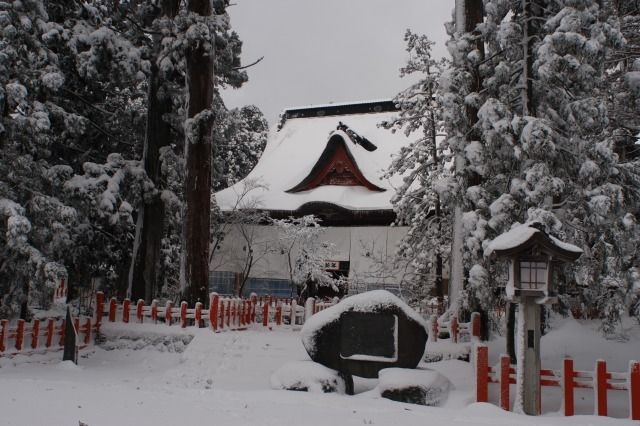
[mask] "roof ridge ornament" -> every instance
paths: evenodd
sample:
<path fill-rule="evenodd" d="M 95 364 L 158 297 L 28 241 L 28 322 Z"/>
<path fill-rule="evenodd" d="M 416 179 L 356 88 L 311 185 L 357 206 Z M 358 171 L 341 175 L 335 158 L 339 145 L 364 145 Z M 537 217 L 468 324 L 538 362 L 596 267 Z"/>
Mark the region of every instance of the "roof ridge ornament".
<path fill-rule="evenodd" d="M 366 150 L 370 152 L 377 150 L 377 146 L 370 141 L 366 137 L 361 136 L 351 129 L 345 124 L 339 120 L 336 130 L 344 132 L 354 144 L 362 146 Z"/>

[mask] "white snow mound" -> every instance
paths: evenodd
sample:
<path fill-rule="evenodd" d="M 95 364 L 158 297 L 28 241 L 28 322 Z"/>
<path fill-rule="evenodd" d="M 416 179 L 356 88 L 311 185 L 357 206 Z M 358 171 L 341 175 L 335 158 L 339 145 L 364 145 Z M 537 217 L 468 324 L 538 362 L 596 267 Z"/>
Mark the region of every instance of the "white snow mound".
<path fill-rule="evenodd" d="M 300 361 L 286 364 L 274 372 L 270 380 L 272 389 L 304 390 L 315 393 L 321 393 L 334 392 L 341 394 L 345 394 L 345 384 L 343 379 L 339 376 L 338 372 L 315 362 L 311 361 Z"/>
<path fill-rule="evenodd" d="M 402 368 L 390 368 L 379 371 L 379 383 L 376 389 L 382 396 L 385 391 L 396 391 L 411 388 L 421 388 L 425 393 L 425 405 L 432 406 L 441 406 L 446 401 L 449 391 L 453 387 L 450 381 L 443 375 L 436 371 L 430 370 L 404 369 Z"/>

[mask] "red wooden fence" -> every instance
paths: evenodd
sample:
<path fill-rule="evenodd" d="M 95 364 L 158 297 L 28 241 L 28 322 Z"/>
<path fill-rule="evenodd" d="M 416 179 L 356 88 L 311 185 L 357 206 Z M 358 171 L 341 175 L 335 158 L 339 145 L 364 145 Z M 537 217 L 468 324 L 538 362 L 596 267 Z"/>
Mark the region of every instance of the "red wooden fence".
<path fill-rule="evenodd" d="M 36 319 L 29 323 L 21 319 L 17 320 L 15 324 L 10 324 L 8 320 L 0 320 L 0 356 L 8 355 L 11 356 L 18 354 L 29 354 L 54 350 L 59 350 L 64 345 L 65 325 L 65 319 L 58 320 L 51 318 L 44 320 L 40 320 Z M 90 343 L 94 327 L 91 318 L 74 318 L 79 340 L 79 348 L 83 348 Z"/>
<path fill-rule="evenodd" d="M 135 305 L 126 298 L 121 304 L 113 297 L 107 304 L 102 293 L 98 292 L 96 296 L 95 315 L 98 330 L 105 314 L 110 322 L 118 322 L 127 323 L 132 322 L 131 318 L 135 318 L 135 322 L 140 323 L 149 321 L 155 323 L 163 322 L 168 325 L 179 324 L 183 327 L 193 326 L 208 327 L 215 331 L 230 330 L 243 330 L 256 323 L 270 329 L 277 327 L 301 327 L 310 316 L 337 303 L 337 297 L 328 302 L 317 301 L 313 298 L 308 298 L 303 306 L 298 304 L 295 299 L 287 298 L 280 299 L 268 296 L 259 297 L 253 294 L 250 298 L 224 298 L 215 293 L 210 294 L 209 309 L 204 309 L 199 302 L 195 308 L 189 308 L 186 302 L 182 302 L 179 307 L 173 306 L 172 302 L 166 302 L 165 307 L 160 307 L 155 299 L 150 305 L 145 305 L 144 300 L 139 300 Z M 433 341 L 437 340 L 439 331 L 448 331 L 454 344 L 461 341 L 462 336 L 468 336 L 468 340 L 477 340 L 480 336 L 480 314 L 473 313 L 469 322 L 459 323 L 455 315 L 451 321 L 441 323 L 433 315 L 430 337 Z"/>
<path fill-rule="evenodd" d="M 317 302 L 312 298 L 307 299 L 305 306 L 298 305 L 296 300 L 288 298 L 282 299 L 267 296 L 263 297 L 252 296 L 248 298 L 230 298 L 222 297 L 215 293 L 210 294 L 209 309 L 204 309 L 201 303 L 197 303 L 194 308 L 189 308 L 186 302 L 182 302 L 177 308 L 169 300 L 162 308 L 155 299 L 150 305 L 145 305 L 144 301 L 140 300 L 134 304 L 127 298 L 120 304 L 114 297 L 107 302 L 102 292 L 96 293 L 95 314 L 96 327 L 99 328 L 105 316 L 109 322 L 138 323 L 150 322 L 155 323 L 163 322 L 167 325 L 179 324 L 183 327 L 193 326 L 202 327 L 210 327 L 213 331 L 232 330 L 243 330 L 254 324 L 260 324 L 267 328 L 288 326 L 293 327 L 302 326 L 309 316 L 337 302 Z"/>
<path fill-rule="evenodd" d="M 54 301 L 55 301 L 62 298 L 66 298 L 67 294 L 67 290 L 65 278 L 61 278 L 59 284 L 54 291 L 54 297 L 53 295 Z"/>
<path fill-rule="evenodd" d="M 624 373 L 608 372 L 605 360 L 596 360 L 595 371 L 579 371 L 574 369 L 572 358 L 565 358 L 561 370 L 540 369 L 540 386 L 561 387 L 563 390 L 563 404 L 565 416 L 571 416 L 575 414 L 574 395 L 574 390 L 578 388 L 594 389 L 595 414 L 601 416 L 608 416 L 608 405 L 607 396 L 608 390 L 628 391 L 629 395 L 629 417 L 633 420 L 640 420 L 640 361 L 630 361 L 628 371 Z M 488 402 L 488 383 L 496 383 L 500 385 L 499 404 L 502 409 L 509 410 L 510 404 L 510 384 L 516 384 L 515 367 L 510 364 L 510 356 L 502 354 L 498 366 L 492 367 L 488 365 L 488 348 L 484 345 L 477 345 L 475 354 L 476 396 L 476 402 Z"/>
<path fill-rule="evenodd" d="M 435 315 L 430 316 L 430 328 L 429 339 L 434 342 L 438 340 L 438 335 L 442 332 L 448 332 L 452 343 L 457 343 L 461 340 L 462 336 L 468 336 L 469 341 L 480 339 L 481 329 L 481 318 L 479 313 L 475 312 L 471 314 L 471 320 L 468 322 L 459 322 L 457 314 L 452 315 L 450 321 L 442 321 Z"/>
<path fill-rule="evenodd" d="M 215 293 L 210 294 L 209 309 L 205 309 L 200 302 L 190 309 L 185 301 L 175 307 L 172 301 L 167 301 L 163 307 L 155 300 L 147 306 L 142 299 L 134 303 L 127 298 L 120 304 L 114 297 L 107 301 L 102 292 L 97 292 L 95 302 L 93 318 L 75 319 L 81 343 L 80 349 L 91 343 L 92 332 L 99 332 L 103 322 L 140 323 L 163 323 L 170 326 L 178 324 L 182 327 L 208 327 L 217 332 L 227 330 L 243 330 L 256 324 L 269 329 L 276 327 L 301 327 L 310 316 L 337 303 L 338 299 L 327 302 L 317 301 L 313 298 L 308 298 L 303 306 L 298 304 L 295 299 L 279 299 L 270 297 L 230 298 L 221 297 Z M 57 350 L 64 344 L 64 320 L 49 319 L 45 321 L 36 320 L 28 324 L 21 320 L 12 325 L 6 320 L 0 321 L 0 356 L 26 352 L 24 343 L 27 338 L 31 351 Z M 435 324 L 436 334 L 432 337 L 437 339 L 437 330 L 450 330 L 456 343 L 460 335 L 468 334 L 473 337 L 479 335 L 479 317 L 473 313 L 471 322 L 458 324 L 455 320 L 451 323 Z"/>

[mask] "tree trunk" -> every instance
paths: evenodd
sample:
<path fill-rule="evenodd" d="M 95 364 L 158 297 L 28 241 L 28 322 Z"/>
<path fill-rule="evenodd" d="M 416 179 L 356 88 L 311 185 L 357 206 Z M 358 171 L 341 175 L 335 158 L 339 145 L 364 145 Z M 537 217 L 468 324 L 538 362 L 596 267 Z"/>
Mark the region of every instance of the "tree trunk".
<path fill-rule="evenodd" d="M 20 303 L 20 307 L 19 318 L 30 322 L 29 297 L 29 284 L 27 279 L 23 276 L 19 276 L 18 279 L 22 281 L 21 288 L 22 286 L 22 294 Z"/>
<path fill-rule="evenodd" d="M 437 311 L 438 316 L 443 313 L 444 301 L 443 274 L 443 260 L 440 251 L 437 251 L 435 261 L 435 280 L 434 284 L 435 290 L 435 295 L 437 299 L 438 313 Z M 430 123 L 431 143 L 431 155 L 434 164 L 438 165 L 438 160 L 436 132 L 435 114 L 431 110 L 430 115 L 431 125 Z M 438 229 L 438 234 L 440 234 L 441 225 L 440 221 L 442 216 L 440 198 L 438 194 L 435 195 L 435 213 Z M 428 97 L 432 98 L 433 94 L 430 89 Z"/>
<path fill-rule="evenodd" d="M 129 276 L 129 284 L 132 300 L 143 299 L 149 303 L 154 297 L 161 281 L 159 275 L 160 269 L 160 254 L 162 237 L 164 232 L 164 203 L 158 196 L 154 201 L 142 207 L 138 214 L 138 221 L 136 231 L 136 241 L 132 258 L 132 265 Z M 153 64 L 149 84 L 147 127 L 144 152 L 144 164 L 147 174 L 158 188 L 160 184 L 160 148 L 169 145 L 171 141 L 171 133 L 170 126 L 163 119 L 163 114 L 171 112 L 171 100 L 165 97 L 159 98 L 159 89 L 162 83 L 160 80 L 158 67 Z"/>
<path fill-rule="evenodd" d="M 213 46 L 207 51 L 205 43 L 200 43 L 186 53 L 186 79 L 188 94 L 185 151 L 186 162 L 185 177 L 185 210 L 183 218 L 183 249 L 181 259 L 181 283 L 184 299 L 192 306 L 197 302 L 208 304 L 208 286 L 210 230 L 211 162 L 212 138 L 212 108 L 214 89 L 214 56 Z M 203 16 L 209 16 L 213 13 L 210 0 L 188 0 L 188 10 Z"/>
<path fill-rule="evenodd" d="M 535 109 L 533 99 L 533 78 L 532 74 L 533 60 L 532 50 L 534 46 L 535 37 L 534 25 L 532 25 L 532 20 L 538 8 L 534 8 L 531 0 L 522 0 L 523 16 L 524 25 L 523 28 L 523 58 L 524 62 L 523 71 L 523 80 L 521 100 L 522 104 L 522 116 L 535 116 Z"/>
<path fill-rule="evenodd" d="M 162 282 L 161 271 L 161 244 L 164 231 L 164 204 L 159 197 L 147 205 L 142 205 L 138 213 L 134 246 L 128 279 L 129 293 L 132 300 L 144 299 L 148 303 L 155 297 Z M 160 148 L 171 145 L 171 126 L 163 119 L 163 115 L 172 112 L 172 101 L 162 89 L 163 82 L 157 64 L 153 60 L 149 79 L 148 104 L 146 131 L 144 145 L 143 160 L 146 173 L 156 187 L 160 187 L 161 173 Z M 179 6 L 179 0 L 162 0 L 161 16 L 176 17 Z M 154 40 L 155 59 L 161 48 L 161 38 L 155 35 Z"/>
<path fill-rule="evenodd" d="M 458 205 L 454 210 L 454 218 L 451 257 L 451 268 L 449 288 L 449 299 L 450 309 L 457 310 L 458 299 L 462 291 L 465 277 L 463 261 L 463 247 L 462 206 Z M 483 22 L 484 15 L 483 0 L 456 0 L 455 14 L 456 24 L 456 32 L 461 33 L 470 33 L 475 31 L 477 25 Z M 477 109 L 470 106 L 466 106 L 467 125 L 469 130 L 466 134 L 466 143 L 470 142 L 476 138 L 471 129 L 477 121 Z M 463 154 L 459 152 L 454 160 L 457 175 L 464 175 L 465 161 Z M 482 81 L 477 69 L 468 70 L 475 76 L 475 80 L 470 88 L 472 92 L 479 92 L 482 86 Z M 484 44 L 479 36 L 476 48 L 484 55 Z"/>
<path fill-rule="evenodd" d="M 239 277 L 235 290 L 235 294 L 237 297 L 241 297 L 247 282 L 248 282 L 250 272 L 253 265 L 253 256 L 249 255 L 247 262 L 246 267 L 244 271 L 238 275 Z"/>

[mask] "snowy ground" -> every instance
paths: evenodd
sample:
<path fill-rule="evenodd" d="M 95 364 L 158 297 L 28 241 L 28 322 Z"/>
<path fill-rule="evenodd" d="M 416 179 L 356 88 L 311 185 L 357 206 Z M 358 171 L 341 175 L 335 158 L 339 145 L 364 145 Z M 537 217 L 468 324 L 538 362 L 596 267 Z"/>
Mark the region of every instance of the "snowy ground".
<path fill-rule="evenodd" d="M 270 390 L 271 373 L 287 362 L 308 359 L 297 332 L 255 330 L 214 334 L 205 329 L 184 331 L 179 328 L 149 325 L 108 326 L 105 330 L 109 338 L 105 345 L 83 352 L 78 366 L 59 361 L 60 353 L 32 357 L 0 358 L 0 422 L 3 426 L 44 424 L 56 426 L 78 425 L 79 420 L 91 426 L 110 425 L 154 426 L 187 424 L 244 425 L 359 425 L 366 424 L 389 425 L 567 425 L 614 425 L 635 424 L 628 420 L 582 416 L 566 418 L 551 414 L 537 418 L 514 415 L 489 404 L 471 404 L 473 387 L 470 365 L 460 361 L 443 361 L 422 366 L 435 369 L 446 375 L 456 387 L 442 409 L 398 403 L 378 398 L 371 391 L 352 397 L 339 395 Z M 610 355 L 610 364 L 622 372 L 632 352 L 638 353 L 637 335 L 634 344 L 602 341 L 594 331 L 570 320 L 543 340 L 544 364 L 559 363 L 558 354 L 570 353 L 576 358 L 577 368 L 589 368 L 595 358 Z M 374 380 L 356 382 L 356 391 L 362 392 L 376 385 Z M 491 356 L 496 358 L 504 344 L 498 340 L 491 343 Z M 626 417 L 626 404 L 618 414 Z"/>

